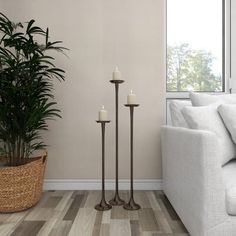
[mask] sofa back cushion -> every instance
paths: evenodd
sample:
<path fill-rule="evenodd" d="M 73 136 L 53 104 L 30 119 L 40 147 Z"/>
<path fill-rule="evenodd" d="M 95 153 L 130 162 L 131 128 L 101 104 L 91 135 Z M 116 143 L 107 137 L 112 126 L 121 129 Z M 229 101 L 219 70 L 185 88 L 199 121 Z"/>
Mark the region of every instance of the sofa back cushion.
<path fill-rule="evenodd" d="M 187 106 L 192 106 L 191 103 L 191 101 L 187 100 L 171 100 L 169 104 L 170 113 L 172 124 L 173 126 L 178 127 L 183 127 L 187 128 L 188 126 L 182 113 L 183 108 Z"/>
<path fill-rule="evenodd" d="M 236 142 L 236 105 L 232 104 L 223 104 L 218 107 L 218 111 L 223 120 L 225 125 L 230 133 L 235 144 Z"/>
<path fill-rule="evenodd" d="M 189 96 L 192 103 L 192 106 L 205 106 L 216 103 L 223 103 L 232 104 L 236 104 L 236 94 L 230 94 L 214 95 L 204 94 L 202 93 L 190 92 Z"/>
<path fill-rule="evenodd" d="M 231 139 L 229 134 L 225 127 L 221 118 L 217 110 L 217 106 L 215 106 L 211 105 L 213 106 L 208 106 L 196 107 L 186 106 L 182 111 L 182 113 L 187 123 L 189 128 L 194 129 L 203 130 L 207 130 L 213 132 L 217 135 L 221 152 L 220 154 L 221 158 L 221 164 L 223 165 L 235 157 L 235 146 Z"/>

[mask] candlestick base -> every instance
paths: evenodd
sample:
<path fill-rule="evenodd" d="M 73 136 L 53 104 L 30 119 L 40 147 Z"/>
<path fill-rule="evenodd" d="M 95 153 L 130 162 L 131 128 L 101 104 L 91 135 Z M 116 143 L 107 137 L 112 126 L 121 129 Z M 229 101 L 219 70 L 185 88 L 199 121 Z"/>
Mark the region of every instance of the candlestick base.
<path fill-rule="evenodd" d="M 132 198 L 130 198 L 130 201 L 123 206 L 124 209 L 129 210 L 139 210 L 141 207 L 139 204 L 135 203 L 134 199 Z"/>
<path fill-rule="evenodd" d="M 117 192 L 114 197 L 114 198 L 109 201 L 109 204 L 113 206 L 120 206 L 125 204 L 125 201 L 120 198 Z"/>
<path fill-rule="evenodd" d="M 95 209 L 99 211 L 104 211 L 109 210 L 113 207 L 112 206 L 108 204 L 105 200 L 106 199 L 102 199 L 100 203 L 95 206 Z"/>

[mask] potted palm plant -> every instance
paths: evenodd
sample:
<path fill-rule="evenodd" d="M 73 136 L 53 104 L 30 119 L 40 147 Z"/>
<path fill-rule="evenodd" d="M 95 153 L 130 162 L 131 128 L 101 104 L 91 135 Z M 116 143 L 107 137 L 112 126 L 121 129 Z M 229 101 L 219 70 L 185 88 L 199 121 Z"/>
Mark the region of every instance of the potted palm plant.
<path fill-rule="evenodd" d="M 46 145 L 42 141 L 41 133 L 48 129 L 47 120 L 60 117 L 60 111 L 55 107 L 56 103 L 53 94 L 53 79 L 64 80 L 64 70 L 55 66 L 53 62 L 55 58 L 49 54 L 52 50 L 62 52 L 65 48 L 60 46 L 61 41 L 49 42 L 49 29 L 44 30 L 35 25 L 35 21 L 31 20 L 26 23 L 14 23 L 5 16 L 4 14 L 0 13 L 0 151 L 6 162 L 5 166 L 0 168 L 0 212 L 14 212 L 26 209 L 34 205 L 39 201 L 42 191 L 42 186 L 45 166 L 47 157 L 46 153 L 39 157 L 32 157 L 37 150 L 45 150 Z"/>

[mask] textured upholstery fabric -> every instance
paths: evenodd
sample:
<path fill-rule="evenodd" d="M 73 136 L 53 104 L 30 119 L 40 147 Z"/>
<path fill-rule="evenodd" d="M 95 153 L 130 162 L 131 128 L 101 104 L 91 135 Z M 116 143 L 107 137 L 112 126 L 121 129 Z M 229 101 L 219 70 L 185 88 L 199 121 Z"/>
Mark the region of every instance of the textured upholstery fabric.
<path fill-rule="evenodd" d="M 236 105 L 228 104 L 223 104 L 218 107 L 218 110 L 223 120 L 225 125 L 230 133 L 235 144 L 236 142 Z"/>
<path fill-rule="evenodd" d="M 219 103 L 236 104 L 236 94 L 229 94 L 215 95 L 211 95 L 202 93 L 190 92 L 189 96 L 193 106 L 206 106 L 217 102 Z"/>
<path fill-rule="evenodd" d="M 236 217 L 228 214 L 226 210 L 225 187 L 222 168 L 220 161 L 221 158 L 217 136 L 213 132 L 166 126 L 162 128 L 162 152 L 163 174 L 163 185 L 164 191 L 173 206 L 189 232 L 191 236 L 236 236 Z"/>
<path fill-rule="evenodd" d="M 169 105 L 171 118 L 172 124 L 173 126 L 178 127 L 188 127 L 188 126 L 185 120 L 181 111 L 186 106 L 192 106 L 191 101 L 183 100 L 185 101 L 177 100 L 171 100 Z"/>
<path fill-rule="evenodd" d="M 229 215 L 231 215 L 236 216 L 236 187 L 233 187 L 226 190 L 226 208 Z"/>
<path fill-rule="evenodd" d="M 226 188 L 226 207 L 228 214 L 236 216 L 236 160 L 233 160 L 226 164 L 223 168 L 223 173 L 224 181 Z"/>
<path fill-rule="evenodd" d="M 189 127 L 189 128 L 194 129 L 201 130 L 205 130 L 214 132 L 217 136 L 217 137 L 219 144 L 219 149 L 221 156 L 221 164 L 223 165 L 232 159 L 235 158 L 235 146 L 231 139 L 229 134 L 225 127 L 221 118 L 215 106 L 209 106 L 193 107 L 187 106 L 189 107 L 185 107 L 182 111 L 184 117 Z"/>

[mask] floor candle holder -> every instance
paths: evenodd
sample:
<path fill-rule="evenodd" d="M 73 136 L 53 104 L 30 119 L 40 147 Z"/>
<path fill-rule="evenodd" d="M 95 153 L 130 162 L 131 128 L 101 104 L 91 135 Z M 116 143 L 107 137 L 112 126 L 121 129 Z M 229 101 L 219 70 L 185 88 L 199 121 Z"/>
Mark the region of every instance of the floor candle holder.
<path fill-rule="evenodd" d="M 105 127 L 106 123 L 110 123 L 110 121 L 96 121 L 96 122 L 101 124 L 102 136 L 102 197 L 100 203 L 95 206 L 95 209 L 99 211 L 103 211 L 108 210 L 112 208 L 112 206 L 107 203 L 105 199 Z"/>
<path fill-rule="evenodd" d="M 124 80 L 110 80 L 111 83 L 115 84 L 115 102 L 116 120 L 116 137 L 115 135 L 116 143 L 116 162 L 115 166 L 116 166 L 115 186 L 115 196 L 109 202 L 110 204 L 114 206 L 122 205 L 126 202 L 120 198 L 119 193 L 119 179 L 118 174 L 119 176 L 118 170 L 119 172 L 118 163 L 119 165 L 118 158 L 118 144 L 119 146 L 118 139 L 118 102 L 119 84 L 120 84 L 124 82 Z"/>
<path fill-rule="evenodd" d="M 134 108 L 139 106 L 139 104 L 125 104 L 125 106 L 130 108 L 130 198 L 129 202 L 124 205 L 124 209 L 129 210 L 137 210 L 141 208 L 137 203 L 136 204 L 134 200 L 133 185 L 133 122 L 134 112 Z"/>

